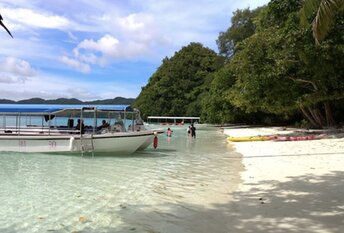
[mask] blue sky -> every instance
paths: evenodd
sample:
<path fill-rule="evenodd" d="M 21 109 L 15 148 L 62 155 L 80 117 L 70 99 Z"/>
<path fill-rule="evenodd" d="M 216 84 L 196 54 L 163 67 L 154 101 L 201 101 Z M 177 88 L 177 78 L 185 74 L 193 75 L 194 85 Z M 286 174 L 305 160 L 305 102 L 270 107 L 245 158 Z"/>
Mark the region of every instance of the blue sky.
<path fill-rule="evenodd" d="M 141 87 L 147 84 L 149 78 L 161 64 L 163 58 L 172 56 L 177 51 L 191 42 L 199 42 L 217 52 L 216 40 L 220 31 L 224 31 L 229 27 L 232 14 L 236 9 L 253 8 L 266 4 L 269 0 L 91 0 L 1 0 L 0 5 L 0 13 L 4 19 L 5 24 L 13 34 L 14 39 L 8 36 L 5 30 L 0 30 L 0 99 L 4 98 L 16 100 L 38 97 L 46 99 L 65 98 L 77 98 L 83 100 L 89 100 L 113 98 L 118 96 L 136 98 L 140 92 Z"/>

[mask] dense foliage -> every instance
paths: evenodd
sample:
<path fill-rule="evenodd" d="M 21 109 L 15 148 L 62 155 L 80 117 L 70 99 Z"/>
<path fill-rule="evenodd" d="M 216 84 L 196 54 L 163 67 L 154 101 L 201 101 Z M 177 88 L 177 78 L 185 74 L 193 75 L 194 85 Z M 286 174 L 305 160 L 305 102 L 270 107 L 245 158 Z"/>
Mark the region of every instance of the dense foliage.
<path fill-rule="evenodd" d="M 290 114 L 299 109 L 313 126 L 321 127 L 325 125 L 329 126 L 334 124 L 331 106 L 339 99 L 343 98 L 343 69 L 337 69 L 343 66 L 344 49 L 343 26 L 343 17 L 339 16 L 337 21 L 332 30 L 335 33 L 319 48 L 315 48 L 310 29 L 300 28 L 298 13 L 301 6 L 301 1 L 274 0 L 265 9 L 268 14 L 262 14 L 259 19 L 261 27 L 255 34 L 240 44 L 239 51 L 230 63 L 237 78 L 231 94 L 232 103 L 236 106 L 244 109 L 249 112 L 258 110 L 278 114 Z"/>
<path fill-rule="evenodd" d="M 301 120 L 300 115 L 304 117 L 310 126 L 320 127 L 333 125 L 340 122 L 343 116 L 344 96 L 344 58 L 344 11 L 339 11 L 333 16 L 333 20 L 326 37 L 319 46 L 315 46 L 312 31 L 312 19 L 316 12 L 309 18 L 307 27 L 302 26 L 300 22 L 300 15 L 304 0 L 272 0 L 267 6 L 253 10 L 236 10 L 232 19 L 232 24 L 226 32 L 221 32 L 217 41 L 220 53 L 225 59 L 225 63 L 221 64 L 217 55 L 212 51 L 194 43 L 176 53 L 174 57 L 165 60 L 143 90 L 135 103 L 145 114 L 154 115 L 201 115 L 203 120 L 214 123 L 229 123 L 233 122 L 262 123 L 287 122 Z"/>
<path fill-rule="evenodd" d="M 218 40 L 216 41 L 219 49 L 219 53 L 227 58 L 229 58 L 233 56 L 235 52 L 235 48 L 238 43 L 249 37 L 255 33 L 256 26 L 254 23 L 254 19 L 258 14 L 262 8 L 258 8 L 252 11 L 248 9 L 241 10 L 237 10 L 231 20 L 231 27 L 225 32 L 220 32 Z"/>

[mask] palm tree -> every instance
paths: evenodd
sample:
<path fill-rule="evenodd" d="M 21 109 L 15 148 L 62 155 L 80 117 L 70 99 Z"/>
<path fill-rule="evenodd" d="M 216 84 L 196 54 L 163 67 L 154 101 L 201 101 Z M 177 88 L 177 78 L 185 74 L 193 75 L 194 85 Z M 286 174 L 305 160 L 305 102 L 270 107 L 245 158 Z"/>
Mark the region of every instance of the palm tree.
<path fill-rule="evenodd" d="M 301 20 L 302 24 L 306 25 L 307 19 L 312 14 L 316 11 L 316 15 L 312 23 L 313 36 L 315 40 L 316 45 L 320 45 L 321 41 L 325 38 L 330 29 L 333 22 L 335 13 L 343 9 L 344 4 L 344 0 L 305 0 L 303 7 L 301 10 Z"/>
<path fill-rule="evenodd" d="M 10 32 L 7 28 L 3 23 L 2 21 L 3 19 L 0 13 L 0 25 L 7 31 L 9 35 L 13 38 L 12 34 Z"/>

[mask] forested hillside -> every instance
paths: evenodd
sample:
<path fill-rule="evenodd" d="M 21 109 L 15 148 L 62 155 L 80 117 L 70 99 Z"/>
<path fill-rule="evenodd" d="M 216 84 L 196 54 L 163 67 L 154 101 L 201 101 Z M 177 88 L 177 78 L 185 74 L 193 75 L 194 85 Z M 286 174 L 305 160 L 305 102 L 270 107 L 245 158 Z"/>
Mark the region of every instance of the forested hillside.
<path fill-rule="evenodd" d="M 223 63 L 224 59 L 213 51 L 204 47 L 198 43 L 192 43 L 184 47 L 171 58 L 165 58 L 162 64 L 149 80 L 148 84 L 144 87 L 133 105 L 139 107 L 144 116 L 151 115 L 178 116 L 199 116 L 201 113 L 201 98 L 209 91 L 209 87 L 212 80 L 211 74 L 223 67 Z"/>
<path fill-rule="evenodd" d="M 220 55 L 196 43 L 192 43 L 188 46 L 183 48 L 172 57 L 165 59 L 160 67 L 152 76 L 135 102 L 145 115 L 173 115 L 177 116 L 186 115 L 201 116 L 203 120 L 213 123 L 228 123 L 235 122 L 256 123 L 293 122 L 298 121 L 305 125 L 316 127 L 331 126 L 341 123 L 344 116 L 343 112 L 344 106 L 344 15 L 342 7 L 332 8 L 332 19 L 329 30 L 320 45 L 315 44 L 312 32 L 312 20 L 316 14 L 316 7 L 309 15 L 306 23 L 301 24 L 300 19 L 304 1 L 300 0 L 272 0 L 267 6 L 253 10 L 247 9 L 237 10 L 232 18 L 231 24 L 227 31 L 220 33 L 217 41 Z M 320 1 L 314 1 L 315 6 L 319 5 Z"/>

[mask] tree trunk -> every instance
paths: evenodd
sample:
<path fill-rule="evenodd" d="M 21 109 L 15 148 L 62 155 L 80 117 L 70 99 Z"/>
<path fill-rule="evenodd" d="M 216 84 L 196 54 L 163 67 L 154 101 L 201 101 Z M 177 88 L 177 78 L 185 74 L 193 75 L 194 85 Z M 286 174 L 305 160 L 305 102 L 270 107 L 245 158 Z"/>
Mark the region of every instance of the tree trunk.
<path fill-rule="evenodd" d="M 321 111 L 321 109 L 320 111 L 317 107 L 315 110 L 314 108 L 314 111 L 317 117 L 317 120 L 318 118 L 321 125 L 322 126 L 326 125 L 326 120 Z"/>
<path fill-rule="evenodd" d="M 306 108 L 301 105 L 299 106 L 303 114 L 309 121 L 313 126 L 321 128 L 326 125 L 328 127 L 334 126 L 335 124 L 334 118 L 333 117 L 331 105 L 329 101 L 328 101 L 323 104 L 325 116 L 324 115 L 320 109 L 316 108 L 312 108 L 308 107 Z"/>
<path fill-rule="evenodd" d="M 319 115 L 315 109 L 308 108 L 308 110 L 310 113 L 313 119 L 316 123 L 316 125 L 321 128 L 322 128 L 323 125 L 320 117 L 319 116 Z"/>
<path fill-rule="evenodd" d="M 317 127 L 321 127 L 322 126 L 318 124 L 314 119 L 310 112 L 306 111 L 308 110 L 306 109 L 302 106 L 300 104 L 300 108 L 305 117 L 306 117 L 313 126 Z"/>
<path fill-rule="evenodd" d="M 324 105 L 326 117 L 326 122 L 328 127 L 330 127 L 336 124 L 335 123 L 333 116 L 331 107 L 330 102 L 325 102 Z"/>

